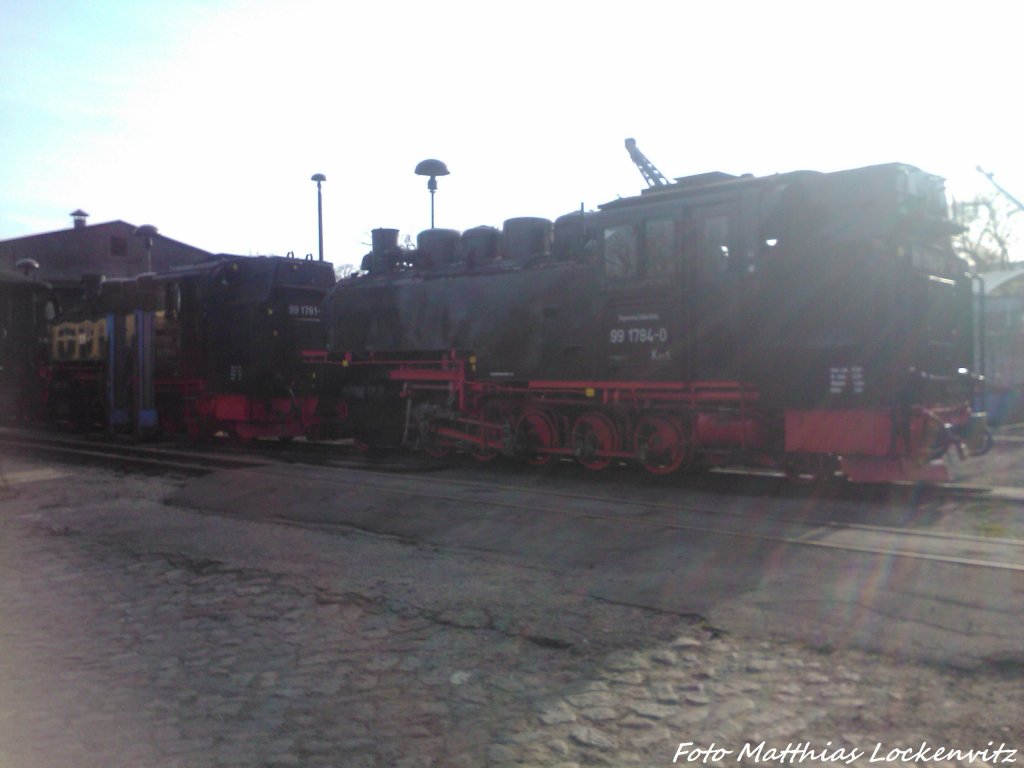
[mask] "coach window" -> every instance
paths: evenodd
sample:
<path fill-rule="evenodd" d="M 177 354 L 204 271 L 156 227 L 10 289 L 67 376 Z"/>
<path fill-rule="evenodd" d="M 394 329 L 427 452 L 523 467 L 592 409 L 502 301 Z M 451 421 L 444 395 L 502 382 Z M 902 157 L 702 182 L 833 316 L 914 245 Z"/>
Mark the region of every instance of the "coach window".
<path fill-rule="evenodd" d="M 728 273 L 730 269 L 731 254 L 729 244 L 728 218 L 724 216 L 714 216 L 704 220 L 702 232 L 701 273 L 702 278 L 706 280 L 713 280 Z"/>
<path fill-rule="evenodd" d="M 671 275 L 674 271 L 675 245 L 675 222 L 670 219 L 650 219 L 645 222 L 644 229 L 645 259 L 645 274 L 650 277 Z"/>
<path fill-rule="evenodd" d="M 607 278 L 628 278 L 636 276 L 638 272 L 639 250 L 636 229 L 631 225 L 622 225 L 604 229 L 604 251 L 605 271 Z"/>

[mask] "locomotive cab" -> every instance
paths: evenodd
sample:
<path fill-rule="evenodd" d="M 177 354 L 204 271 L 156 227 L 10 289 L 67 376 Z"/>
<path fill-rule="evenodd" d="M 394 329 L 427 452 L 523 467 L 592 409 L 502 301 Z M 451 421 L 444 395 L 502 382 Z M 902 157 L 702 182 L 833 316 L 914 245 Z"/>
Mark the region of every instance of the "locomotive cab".
<path fill-rule="evenodd" d="M 952 252 L 941 179 L 907 166 L 894 164 L 797 179 L 788 184 L 763 230 L 767 246 L 760 259 L 765 295 L 758 308 L 758 379 L 765 400 L 785 412 L 785 450 L 790 453 L 837 456 L 847 474 L 865 480 L 901 477 L 911 465 L 922 467 L 962 440 L 947 424 L 967 429 L 970 419 L 972 348 L 971 284 L 966 264 Z"/>

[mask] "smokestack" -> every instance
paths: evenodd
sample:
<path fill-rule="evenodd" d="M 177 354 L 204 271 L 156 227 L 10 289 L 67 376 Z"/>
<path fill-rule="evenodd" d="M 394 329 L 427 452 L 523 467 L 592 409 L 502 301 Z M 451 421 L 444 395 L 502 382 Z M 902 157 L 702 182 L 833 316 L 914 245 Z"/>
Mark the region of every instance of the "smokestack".
<path fill-rule="evenodd" d="M 383 256 L 398 250 L 399 229 L 378 228 L 371 231 L 372 245 L 372 251 L 375 256 Z"/>
<path fill-rule="evenodd" d="M 80 209 L 78 209 L 70 214 L 72 216 L 74 229 L 80 229 L 86 227 L 86 219 L 88 218 L 89 214 Z"/>

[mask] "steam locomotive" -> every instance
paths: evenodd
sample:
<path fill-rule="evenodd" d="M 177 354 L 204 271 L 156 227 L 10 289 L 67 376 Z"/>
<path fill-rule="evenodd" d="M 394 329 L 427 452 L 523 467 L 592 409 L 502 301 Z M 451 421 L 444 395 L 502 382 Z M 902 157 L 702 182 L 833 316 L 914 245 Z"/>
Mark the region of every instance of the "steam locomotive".
<path fill-rule="evenodd" d="M 853 481 L 946 480 L 941 458 L 949 448 L 983 450 L 984 416 L 970 411 L 974 382 L 971 283 L 966 264 L 953 253 L 943 180 L 909 165 L 889 164 L 831 173 L 801 171 L 760 178 L 711 173 L 655 184 L 638 195 L 556 218 L 511 218 L 500 228 L 422 231 L 415 249 L 401 248 L 396 229 L 377 229 L 361 271 L 336 283 L 323 304 L 328 356 L 334 363 L 323 380 L 322 402 L 343 404 L 349 433 L 368 444 L 403 444 L 440 456 L 457 449 L 484 461 L 507 454 L 538 465 L 566 456 L 595 471 L 621 461 L 637 462 L 654 474 L 727 465 L 774 467 L 803 478 L 843 473 Z"/>

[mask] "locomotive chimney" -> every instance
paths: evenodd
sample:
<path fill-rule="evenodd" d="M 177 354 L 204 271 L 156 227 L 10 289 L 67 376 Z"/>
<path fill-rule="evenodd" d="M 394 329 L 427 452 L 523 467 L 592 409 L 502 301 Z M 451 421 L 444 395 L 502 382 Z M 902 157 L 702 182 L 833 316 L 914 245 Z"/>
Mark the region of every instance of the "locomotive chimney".
<path fill-rule="evenodd" d="M 372 249 L 374 256 L 380 257 L 398 250 L 398 245 L 399 229 L 379 228 L 371 231 L 372 243 Z"/>
<path fill-rule="evenodd" d="M 74 229 L 83 229 L 86 225 L 86 220 L 89 214 L 80 209 L 78 209 L 71 213 L 73 220 L 73 225 Z"/>

